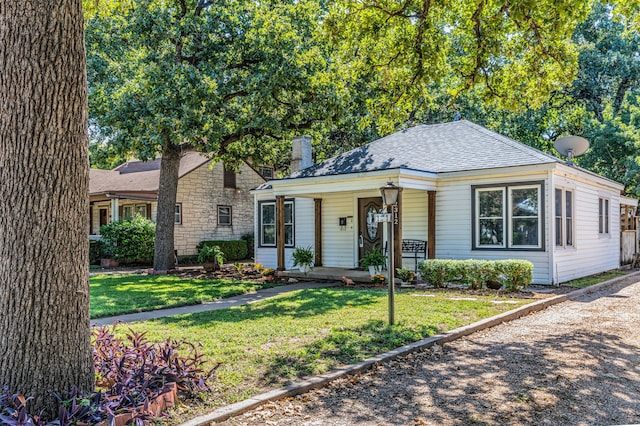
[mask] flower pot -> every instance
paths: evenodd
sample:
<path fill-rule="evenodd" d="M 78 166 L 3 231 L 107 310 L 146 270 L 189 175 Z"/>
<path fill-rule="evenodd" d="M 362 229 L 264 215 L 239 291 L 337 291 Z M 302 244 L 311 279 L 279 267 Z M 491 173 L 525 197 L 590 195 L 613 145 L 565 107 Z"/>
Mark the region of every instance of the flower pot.
<path fill-rule="evenodd" d="M 299 271 L 302 273 L 307 274 L 310 270 L 311 269 L 309 264 L 301 264 L 303 265 L 299 265 Z"/>
<path fill-rule="evenodd" d="M 202 266 L 206 272 L 213 272 L 216 268 L 216 262 L 204 262 Z"/>
<path fill-rule="evenodd" d="M 378 266 L 369 266 L 368 269 L 371 276 L 373 276 L 381 273 L 382 269 L 382 267 Z"/>

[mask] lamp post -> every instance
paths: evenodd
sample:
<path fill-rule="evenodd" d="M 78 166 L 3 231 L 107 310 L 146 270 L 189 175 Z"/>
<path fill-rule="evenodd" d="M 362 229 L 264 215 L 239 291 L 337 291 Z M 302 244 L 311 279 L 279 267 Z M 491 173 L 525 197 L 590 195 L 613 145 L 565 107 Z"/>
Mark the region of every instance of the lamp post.
<path fill-rule="evenodd" d="M 383 203 L 391 213 L 391 219 L 389 222 L 389 244 L 390 248 L 389 269 L 389 291 L 388 295 L 389 307 L 389 325 L 394 325 L 395 308 L 394 307 L 394 283 L 395 279 L 394 254 L 394 206 L 397 202 L 401 188 L 388 181 L 386 185 L 380 188 Z"/>

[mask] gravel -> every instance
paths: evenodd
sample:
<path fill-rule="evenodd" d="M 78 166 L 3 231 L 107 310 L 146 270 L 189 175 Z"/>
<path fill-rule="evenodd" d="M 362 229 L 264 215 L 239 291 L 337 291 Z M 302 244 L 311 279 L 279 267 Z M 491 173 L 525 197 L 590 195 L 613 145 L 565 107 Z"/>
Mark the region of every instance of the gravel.
<path fill-rule="evenodd" d="M 602 290 L 549 308 L 543 311 L 466 337 L 448 344 L 417 352 L 379 366 L 364 374 L 340 379 L 326 387 L 296 397 L 267 404 L 227 421 L 223 425 L 518 425 L 526 424 L 547 425 L 615 425 L 640 423 L 640 277 L 632 276 Z"/>

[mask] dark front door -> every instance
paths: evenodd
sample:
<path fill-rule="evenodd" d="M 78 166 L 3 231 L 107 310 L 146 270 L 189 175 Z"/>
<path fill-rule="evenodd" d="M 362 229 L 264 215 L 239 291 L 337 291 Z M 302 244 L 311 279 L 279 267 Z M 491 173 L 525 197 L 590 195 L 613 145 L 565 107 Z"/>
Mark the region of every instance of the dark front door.
<path fill-rule="evenodd" d="M 108 209 L 104 208 L 100 208 L 102 209 L 99 209 L 100 225 L 101 226 L 106 225 L 108 220 L 107 218 L 108 216 Z"/>
<path fill-rule="evenodd" d="M 358 211 L 359 233 L 359 259 L 362 259 L 365 254 L 369 252 L 374 245 L 377 245 L 380 249 L 385 250 L 382 246 L 382 241 L 383 223 L 374 223 L 374 215 L 382 210 L 382 201 L 381 197 L 374 197 L 372 198 L 364 198 L 358 199 Z"/>

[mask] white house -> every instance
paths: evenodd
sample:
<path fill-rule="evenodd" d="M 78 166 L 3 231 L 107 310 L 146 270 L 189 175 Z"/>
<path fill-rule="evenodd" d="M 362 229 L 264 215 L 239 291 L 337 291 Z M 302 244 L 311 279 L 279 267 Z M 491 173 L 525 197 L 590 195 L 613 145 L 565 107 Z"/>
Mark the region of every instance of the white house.
<path fill-rule="evenodd" d="M 270 181 L 254 189 L 256 261 L 281 270 L 292 268 L 291 250 L 295 247 L 313 247 L 316 253 L 316 266 L 347 268 L 358 268 L 360 258 L 375 244 L 385 245 L 382 224 L 372 223 L 372 215 L 381 209 L 380 188 L 390 181 L 403 189 L 398 204 L 398 222 L 395 226 L 396 265 L 403 261 L 405 266 L 413 268 L 415 261 L 401 258 L 401 240 L 408 239 L 427 241 L 428 258 L 475 259 L 525 259 L 534 263 L 534 283 L 547 284 L 561 282 L 620 267 L 620 215 L 622 203 L 637 205 L 637 201 L 622 198 L 623 185 L 508 138 L 468 121 L 457 121 L 435 125 L 422 125 L 398 132 L 313 166 L 309 149 L 297 149 L 304 153 L 300 170 L 282 179 Z M 302 139 L 293 143 L 310 145 L 310 141 Z"/>

